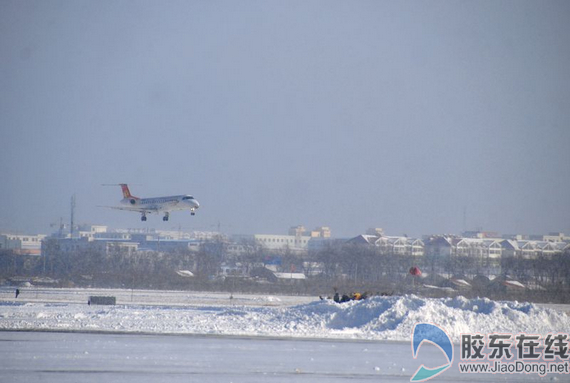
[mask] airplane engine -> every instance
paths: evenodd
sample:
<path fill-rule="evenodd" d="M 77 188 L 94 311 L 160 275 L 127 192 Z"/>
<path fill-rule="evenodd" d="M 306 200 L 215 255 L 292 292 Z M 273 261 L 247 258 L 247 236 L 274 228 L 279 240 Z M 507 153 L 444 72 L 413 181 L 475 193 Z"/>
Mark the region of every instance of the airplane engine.
<path fill-rule="evenodd" d="M 136 204 L 136 200 L 134 199 L 130 199 L 130 203 L 131 205 L 135 205 Z"/>

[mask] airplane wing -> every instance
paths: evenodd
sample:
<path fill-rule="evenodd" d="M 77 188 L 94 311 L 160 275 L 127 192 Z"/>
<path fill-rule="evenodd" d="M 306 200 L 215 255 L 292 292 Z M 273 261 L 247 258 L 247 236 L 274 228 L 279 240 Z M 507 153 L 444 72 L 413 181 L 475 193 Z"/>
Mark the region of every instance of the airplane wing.
<path fill-rule="evenodd" d="M 160 209 L 149 207 L 145 208 L 135 207 L 124 206 L 126 207 L 112 206 L 97 206 L 100 207 L 114 209 L 119 210 L 130 211 L 143 213 L 157 213 L 161 211 Z"/>

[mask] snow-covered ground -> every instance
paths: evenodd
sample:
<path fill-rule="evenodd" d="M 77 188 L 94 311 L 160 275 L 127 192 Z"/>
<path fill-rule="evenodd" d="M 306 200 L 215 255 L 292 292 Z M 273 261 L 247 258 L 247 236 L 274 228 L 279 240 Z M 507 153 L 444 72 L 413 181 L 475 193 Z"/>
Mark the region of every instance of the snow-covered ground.
<path fill-rule="evenodd" d="M 159 335 L 26 332 L 0 332 L 0 382 L 97 383 L 102 382 L 141 383 L 170 382 L 232 383 L 273 383 L 388 382 L 401 383 L 408 382 L 420 365 L 437 366 L 446 360 L 436 346 L 425 344 L 418 359 L 413 359 L 409 342 L 327 340 L 246 338 L 199 336 L 175 336 Z M 463 374 L 455 365 L 432 382 L 529 382 L 533 381 L 556 382 L 567 381 L 567 374 L 551 374 L 541 377 L 536 374 Z M 454 349 L 455 361 L 459 360 L 460 348 Z"/>
<path fill-rule="evenodd" d="M 318 297 L 298 296 L 277 296 L 254 294 L 233 294 L 226 292 L 199 292 L 156 290 L 104 289 L 56 288 L 43 288 L 39 287 L 21 288 L 19 297 L 15 300 L 15 287 L 2 287 L 0 291 L 0 301 L 16 301 L 50 303 L 78 303 L 83 304 L 87 303 L 89 296 L 115 296 L 118 305 L 129 305 L 133 304 L 157 306 L 198 306 L 213 305 L 218 306 L 235 305 L 258 306 L 286 306 L 302 304 L 318 300 Z"/>
<path fill-rule="evenodd" d="M 413 326 L 420 322 L 434 323 L 445 329 L 457 344 L 461 333 L 513 333 L 546 334 L 556 332 L 567 332 L 570 327 L 570 318 L 563 310 L 544 307 L 528 303 L 498 302 L 485 299 L 467 299 L 462 297 L 437 299 L 422 298 L 412 295 L 374 298 L 340 304 L 309 297 L 268 296 L 239 294 L 232 297 L 227 293 L 204 293 L 114 290 L 52 289 L 23 289 L 19 298 L 15 299 L 13 289 L 0 291 L 0 330 L 48 330 L 71 331 L 133 332 L 179 334 L 203 334 L 252 336 L 409 341 Z M 91 295 L 117 296 L 117 306 L 87 306 L 87 298 Z"/>

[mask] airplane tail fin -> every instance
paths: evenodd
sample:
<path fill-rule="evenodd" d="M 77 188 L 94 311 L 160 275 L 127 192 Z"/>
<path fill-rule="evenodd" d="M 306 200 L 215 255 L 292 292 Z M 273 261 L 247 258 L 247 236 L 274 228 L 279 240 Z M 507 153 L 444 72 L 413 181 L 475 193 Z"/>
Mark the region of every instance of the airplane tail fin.
<path fill-rule="evenodd" d="M 118 184 L 121 186 L 123 194 L 123 197 L 126 199 L 133 198 L 137 199 L 137 197 L 135 197 L 132 195 L 131 194 L 127 184 Z"/>
<path fill-rule="evenodd" d="M 127 184 L 102 184 L 102 186 L 121 186 L 122 191 L 124 200 L 125 199 L 141 199 L 137 197 L 136 197 L 131 194 Z"/>

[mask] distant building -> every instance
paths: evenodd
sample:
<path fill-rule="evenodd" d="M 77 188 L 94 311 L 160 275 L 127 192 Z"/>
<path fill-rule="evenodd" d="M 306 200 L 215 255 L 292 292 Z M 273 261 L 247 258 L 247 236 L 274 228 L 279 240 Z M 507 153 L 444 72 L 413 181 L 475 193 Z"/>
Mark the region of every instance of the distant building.
<path fill-rule="evenodd" d="M 102 251 L 104 254 L 109 255 L 116 252 L 125 252 L 128 254 L 132 254 L 138 251 L 138 243 L 129 241 L 93 239 L 88 237 L 84 237 L 80 238 L 49 238 L 49 241 L 53 241 L 55 242 L 58 253 L 63 253 L 93 251 Z M 48 238 L 42 242 L 42 248 L 45 252 L 48 244 Z M 53 254 L 53 256 L 57 256 L 59 254 Z"/>
<path fill-rule="evenodd" d="M 544 240 L 544 236 L 543 235 L 531 234 L 530 235 L 526 234 L 507 234 L 502 236 L 503 239 L 511 240 L 524 241 L 522 240 L 533 241 L 540 241 Z"/>
<path fill-rule="evenodd" d="M 453 237 L 445 236 L 432 236 L 424 240 L 425 246 L 425 255 L 431 257 L 448 257 L 454 254 L 454 245 L 457 241 L 457 238 Z"/>
<path fill-rule="evenodd" d="M 102 234 L 103 233 L 107 233 L 108 229 L 108 227 L 107 226 L 99 225 L 95 225 L 81 224 L 83 225 L 78 225 L 77 229 L 78 235 L 79 237 L 94 238 L 98 235 Z"/>
<path fill-rule="evenodd" d="M 362 244 L 375 245 L 379 237 L 375 235 L 371 235 L 365 234 L 363 235 L 359 235 L 346 241 L 349 243 L 358 244 Z"/>
<path fill-rule="evenodd" d="M 309 240 L 308 245 L 308 249 L 306 249 L 310 252 L 315 252 L 326 248 L 329 246 L 333 246 L 336 244 L 338 244 L 346 242 L 346 239 L 329 238 L 317 237 L 313 237 Z"/>
<path fill-rule="evenodd" d="M 567 236 L 563 233 L 550 233 L 547 235 L 543 236 L 543 241 L 552 242 L 570 242 L 570 236 Z"/>
<path fill-rule="evenodd" d="M 517 257 L 525 259 L 551 258 L 555 256 L 560 255 L 566 251 L 570 251 L 570 242 L 563 242 L 520 240 L 502 240 L 502 244 L 504 256 Z"/>
<path fill-rule="evenodd" d="M 495 239 L 500 238 L 500 237 L 499 233 L 495 232 L 487 231 L 467 231 L 460 234 L 463 238 L 484 239 Z"/>
<path fill-rule="evenodd" d="M 317 227 L 315 230 L 311 231 L 311 235 L 309 235 L 313 238 L 331 238 L 331 231 L 329 227 L 323 226 L 321 227 Z"/>
<path fill-rule="evenodd" d="M 288 272 L 274 272 L 273 275 L 275 276 L 275 280 L 278 282 L 286 282 L 295 283 L 299 281 L 303 281 L 306 280 L 306 276 L 302 273 Z"/>
<path fill-rule="evenodd" d="M 369 229 L 366 233 L 377 233 L 375 234 L 366 234 L 360 235 L 349 240 L 346 242 L 357 244 L 366 244 L 378 247 L 385 253 L 409 256 L 423 256 L 425 252 L 425 246 L 422 240 L 414 238 L 394 236 L 386 236 L 379 233 L 383 233 L 383 229 Z"/>
<path fill-rule="evenodd" d="M 502 254 L 502 240 L 494 239 L 468 238 L 460 238 L 455 245 L 455 255 L 468 257 L 491 258 L 500 258 Z"/>
<path fill-rule="evenodd" d="M 425 252 L 425 246 L 423 242 L 419 239 L 404 237 L 382 236 L 377 240 L 376 245 L 382 248 L 387 252 L 391 252 L 392 254 L 414 256 L 423 256 Z"/>
<path fill-rule="evenodd" d="M 370 228 L 366 231 L 366 235 L 376 236 L 379 237 L 384 235 L 384 230 L 381 228 Z"/>
<path fill-rule="evenodd" d="M 306 280 L 306 275 L 302 273 L 292 272 L 276 272 L 266 267 L 256 268 L 251 272 L 251 276 L 254 277 L 266 279 L 268 282 L 275 283 L 289 283 L 294 284 L 302 282 Z"/>
<path fill-rule="evenodd" d="M 15 253 L 21 255 L 41 255 L 41 246 L 42 240 L 47 236 L 42 234 L 36 235 L 27 235 L 5 234 L 0 234 L 0 250 L 3 249 L 11 250 Z"/>
<path fill-rule="evenodd" d="M 308 244 L 311 239 L 311 236 L 302 236 L 280 235 L 274 235 L 256 234 L 252 236 L 256 242 L 264 248 L 268 250 L 288 250 L 296 252 L 303 252 L 308 250 Z"/>
<path fill-rule="evenodd" d="M 306 230 L 304 226 L 300 225 L 299 226 L 291 227 L 288 232 L 289 236 L 296 236 L 300 237 L 302 236 L 306 236 L 314 238 L 331 238 L 331 231 L 330 227 L 324 226 L 318 227 L 311 231 Z"/>
<path fill-rule="evenodd" d="M 253 244 L 261 246 L 264 250 L 279 251 L 290 251 L 300 253 L 305 253 L 309 251 L 310 247 L 314 250 L 322 247 L 327 241 L 332 241 L 330 228 L 325 226 L 319 227 L 312 231 L 307 231 L 304 226 L 296 226 L 290 228 L 287 235 L 264 234 L 242 235 L 233 235 L 232 240 L 236 244 L 232 246 L 232 252 L 237 253 L 240 251 L 246 251 L 246 247 L 250 248 Z"/>
<path fill-rule="evenodd" d="M 570 242 L 558 241 L 554 240 L 565 236 L 561 235 L 543 236 L 551 240 L 536 240 L 520 239 L 529 237 L 520 235 L 512 236 L 515 239 L 485 238 L 466 238 L 450 236 L 434 236 L 426 240 L 426 255 L 439 256 L 452 256 L 450 255 L 469 257 L 499 259 L 503 257 L 520 257 L 526 259 L 537 259 L 540 257 L 550 257 L 561 254 L 565 251 L 570 250 Z"/>
<path fill-rule="evenodd" d="M 131 241 L 134 237 L 130 234 L 122 232 L 99 232 L 88 238 L 102 240 L 114 240 Z"/>
<path fill-rule="evenodd" d="M 152 251 L 162 252 L 181 251 L 190 251 L 197 252 L 200 248 L 200 241 L 196 240 L 158 240 L 152 239 L 150 240 L 142 241 L 138 243 L 139 250 Z"/>
<path fill-rule="evenodd" d="M 291 227 L 289 230 L 288 235 L 291 236 L 304 236 L 306 232 L 306 230 L 304 226 L 300 225 L 299 226 Z"/>
<path fill-rule="evenodd" d="M 72 241 L 69 239 L 69 235 L 64 237 L 59 233 L 54 234 L 49 238 L 56 241 L 61 251 L 96 249 L 102 250 L 106 253 L 118 250 L 123 250 L 129 253 L 140 251 L 170 251 L 179 250 L 184 251 L 188 250 L 193 251 L 198 251 L 202 242 L 215 238 L 218 233 L 208 232 L 197 232 L 169 231 L 150 229 L 110 229 L 106 226 L 100 225 L 79 225 Z"/>

